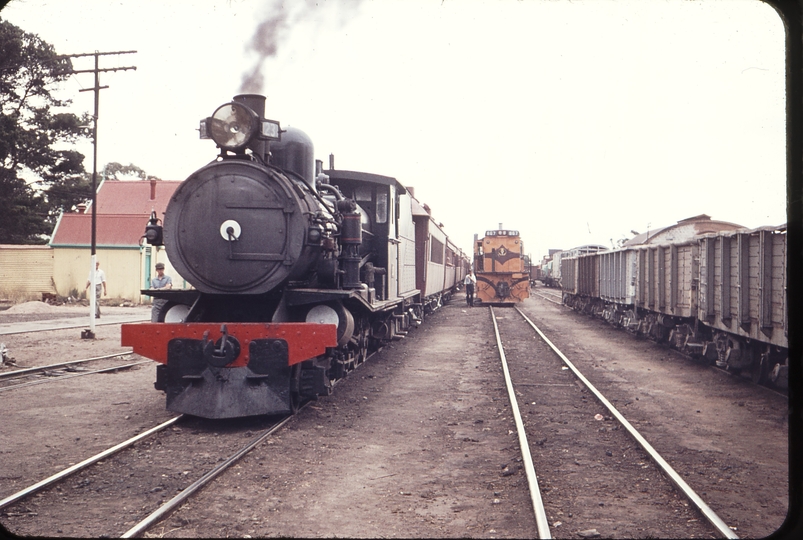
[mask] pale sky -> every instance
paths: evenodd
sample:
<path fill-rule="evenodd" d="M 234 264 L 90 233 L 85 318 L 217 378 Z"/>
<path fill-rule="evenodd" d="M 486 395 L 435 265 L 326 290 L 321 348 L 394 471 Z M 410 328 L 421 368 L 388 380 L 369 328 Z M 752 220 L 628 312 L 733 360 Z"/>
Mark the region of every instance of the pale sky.
<path fill-rule="evenodd" d="M 291 13 L 276 11 L 280 1 L 162 0 L 12 0 L 0 17 L 54 45 L 59 54 L 137 50 L 137 54 L 101 57 L 100 67 L 136 66 L 138 70 L 103 74 L 100 102 L 98 164 L 131 163 L 164 180 L 181 180 L 216 156 L 214 142 L 198 139 L 198 122 L 240 92 L 244 77 L 259 69 L 268 117 L 304 130 L 315 142 L 315 157 L 325 162 L 333 152 L 336 168 L 384 174 L 412 187 L 457 244 L 470 251 L 474 234 L 499 226 L 521 231 L 527 252 L 537 261 L 551 248 L 566 249 L 588 243 L 604 244 L 702 213 L 752 228 L 786 222 L 784 27 L 773 8 L 757 0 L 571 0 L 325 0 L 289 3 Z M 60 96 L 74 99 L 74 112 L 92 112 L 93 103 L 92 74 L 75 75 L 62 87 Z M 262 37 L 273 40 L 276 52 L 260 61 L 251 43 L 260 22 L 278 17 L 281 21 Z M 92 152 L 90 143 L 80 148 L 91 172 Z M 91 59 L 77 59 L 75 69 L 93 68 Z"/>

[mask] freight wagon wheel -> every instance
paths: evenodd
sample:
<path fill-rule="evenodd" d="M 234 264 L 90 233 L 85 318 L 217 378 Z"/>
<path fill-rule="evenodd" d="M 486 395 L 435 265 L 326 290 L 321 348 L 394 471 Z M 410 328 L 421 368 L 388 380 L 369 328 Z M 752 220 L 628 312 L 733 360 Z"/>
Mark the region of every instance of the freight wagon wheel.
<path fill-rule="evenodd" d="M 752 382 L 756 384 L 763 384 L 767 382 L 770 370 L 769 363 L 769 354 L 755 354 L 753 362 L 751 376 Z"/>
<path fill-rule="evenodd" d="M 300 389 L 301 369 L 301 363 L 293 365 L 291 368 L 289 398 L 291 414 L 296 414 L 300 407 L 302 400 Z"/>

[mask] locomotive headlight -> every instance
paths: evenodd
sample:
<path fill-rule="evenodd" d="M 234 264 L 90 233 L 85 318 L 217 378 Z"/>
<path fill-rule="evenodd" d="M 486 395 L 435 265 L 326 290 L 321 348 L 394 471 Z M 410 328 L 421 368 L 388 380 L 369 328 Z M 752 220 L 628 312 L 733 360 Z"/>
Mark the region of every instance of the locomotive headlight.
<path fill-rule="evenodd" d="M 253 110 L 240 103 L 233 102 L 220 106 L 205 123 L 206 131 L 221 149 L 232 151 L 236 151 L 244 148 L 260 130 L 258 115 Z"/>

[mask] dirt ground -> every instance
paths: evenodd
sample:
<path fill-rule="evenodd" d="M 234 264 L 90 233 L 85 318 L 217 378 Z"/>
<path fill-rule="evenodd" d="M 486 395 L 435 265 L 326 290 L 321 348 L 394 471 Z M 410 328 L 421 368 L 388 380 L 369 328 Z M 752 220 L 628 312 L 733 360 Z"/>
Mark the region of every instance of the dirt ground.
<path fill-rule="evenodd" d="M 294 537 L 535 538 L 535 524 L 487 308 L 469 309 L 457 299 L 404 339 L 393 343 L 335 387 L 334 394 L 308 406 L 280 434 L 261 445 L 147 534 L 152 537 Z M 668 461 L 741 537 L 763 537 L 781 526 L 788 505 L 786 397 L 753 386 L 736 377 L 695 364 L 668 351 L 534 297 L 523 306 L 548 335 L 656 446 L 673 452 Z M 3 396 L 4 421 L 0 423 L 0 499 L 26 486 L 173 416 L 164 410 L 164 394 L 153 390 L 154 366 L 145 366 L 102 376 L 93 375 L 6 392 Z M 194 420 L 114 461 L 106 469 L 69 480 L 63 490 L 54 489 L 0 512 L 0 525 L 20 535 L 90 537 L 121 534 L 142 516 L 139 507 L 156 506 L 184 478 L 201 475 L 220 456 L 227 455 L 219 434 L 228 431 L 242 440 L 259 429 L 256 423 L 236 422 L 228 426 Z M 96 340 L 81 340 L 77 329 L 0 336 L 19 367 L 119 352 L 119 325 L 96 326 Z M 571 520 L 553 511 L 554 537 L 577 538 L 595 528 L 602 537 L 644 537 L 630 529 L 608 526 L 610 510 L 588 500 L 587 493 L 574 493 Z M 538 431 L 537 418 L 555 418 L 564 405 L 538 403 L 526 423 Z M 67 490 L 87 490 L 83 503 L 65 507 L 59 502 Z M 0 323 L 40 315 L 0 312 Z M 148 476 L 158 483 L 143 495 L 135 493 Z M 110 317 L 117 310 L 148 310 L 144 307 L 106 308 Z M 561 474 L 549 478 L 551 487 L 560 489 Z M 181 435 L 181 444 L 168 446 L 168 438 Z"/>

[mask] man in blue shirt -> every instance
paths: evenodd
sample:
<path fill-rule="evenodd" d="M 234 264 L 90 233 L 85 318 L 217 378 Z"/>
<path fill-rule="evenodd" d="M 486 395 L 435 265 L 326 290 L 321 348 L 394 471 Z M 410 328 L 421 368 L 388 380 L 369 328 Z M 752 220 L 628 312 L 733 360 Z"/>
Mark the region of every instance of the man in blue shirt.
<path fill-rule="evenodd" d="M 165 266 L 163 262 L 158 262 L 155 267 L 156 268 L 157 276 L 151 279 L 151 289 L 160 290 L 172 288 L 172 278 L 164 273 Z M 152 302 L 152 311 L 151 322 L 159 322 L 159 317 L 161 309 L 167 304 L 167 300 L 154 298 Z"/>

